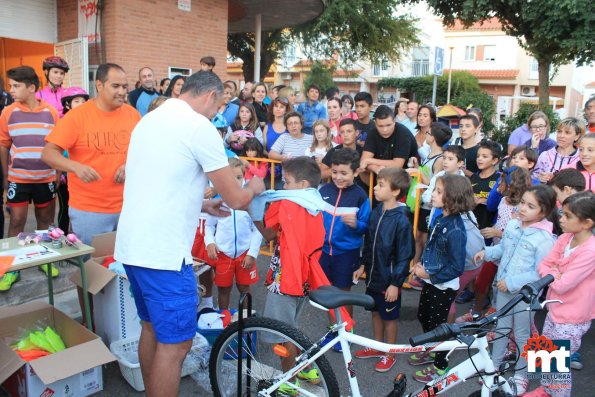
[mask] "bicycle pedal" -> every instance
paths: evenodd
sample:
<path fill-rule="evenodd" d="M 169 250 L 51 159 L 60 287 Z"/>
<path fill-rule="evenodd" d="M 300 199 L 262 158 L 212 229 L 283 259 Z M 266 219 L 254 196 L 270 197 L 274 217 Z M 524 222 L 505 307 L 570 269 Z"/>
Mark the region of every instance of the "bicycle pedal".
<path fill-rule="evenodd" d="M 395 378 L 393 382 L 393 390 L 385 397 L 401 397 L 405 394 L 407 381 L 406 375 L 403 373 L 398 373 Z"/>

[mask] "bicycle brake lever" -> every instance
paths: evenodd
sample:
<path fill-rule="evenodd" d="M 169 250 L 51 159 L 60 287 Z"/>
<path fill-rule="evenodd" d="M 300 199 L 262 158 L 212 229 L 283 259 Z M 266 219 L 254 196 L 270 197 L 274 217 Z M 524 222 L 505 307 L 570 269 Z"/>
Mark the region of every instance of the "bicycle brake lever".
<path fill-rule="evenodd" d="M 469 346 L 471 346 L 476 339 L 475 336 L 469 335 L 465 335 L 461 334 L 457 339 L 461 342 Z"/>
<path fill-rule="evenodd" d="M 454 347 L 447 353 L 446 358 L 447 361 L 448 359 L 451 354 L 452 353 L 458 348 Z"/>
<path fill-rule="evenodd" d="M 530 310 L 533 311 L 539 311 L 544 309 L 547 304 L 552 303 L 558 303 L 562 304 L 563 303 L 561 300 L 555 299 L 557 300 L 544 300 L 543 302 L 539 303 L 540 302 L 535 302 L 530 306 Z"/>

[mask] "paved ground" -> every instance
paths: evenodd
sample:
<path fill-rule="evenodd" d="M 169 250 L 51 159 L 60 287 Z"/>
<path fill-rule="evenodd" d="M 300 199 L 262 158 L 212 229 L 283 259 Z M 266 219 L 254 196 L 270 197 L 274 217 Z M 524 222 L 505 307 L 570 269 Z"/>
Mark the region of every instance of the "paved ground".
<path fill-rule="evenodd" d="M 392 380 L 397 372 L 404 372 L 408 378 L 408 392 L 414 391 L 421 385 L 412 379 L 414 368 L 406 364 L 406 355 L 401 355 L 397 364 L 390 372 L 383 374 L 374 371 L 374 360 L 356 360 L 356 368 L 362 394 L 368 397 L 386 396 L 392 388 Z M 595 366 L 595 332 L 592 328 L 584 338 L 581 352 L 585 369 L 581 371 L 573 371 L 574 383 L 573 397 L 593 397 L 593 370 Z M 419 292 L 411 290 L 404 291 L 398 342 L 405 344 L 410 336 L 420 333 L 421 329 L 416 318 Z M 126 383 L 121 375 L 117 363 L 112 363 L 104 367 L 104 391 L 96 395 L 109 397 L 124 396 L 141 396 L 145 394 L 136 392 Z M 321 337 L 326 325 L 326 313 L 307 304 L 301 322 L 306 325 L 302 331 L 313 339 Z M 80 312 L 76 299 L 76 293 L 68 289 L 57 297 L 57 306 L 74 318 L 80 318 Z M 342 358 L 339 354 L 331 351 L 327 356 L 333 366 L 341 387 L 342 395 L 349 396 L 350 392 Z M 180 396 L 211 396 L 210 392 L 202 388 L 191 376 L 182 379 Z M 360 308 L 356 308 L 354 317 L 357 322 L 356 331 L 364 336 L 371 337 L 371 316 Z M 38 279 L 29 287 L 20 291 L 24 294 L 33 291 L 46 291 L 42 273 L 30 269 L 27 278 Z M 445 396 L 466 396 L 480 388 L 475 380 L 470 380 Z M 265 291 L 263 285 L 259 283 L 254 290 L 254 308 L 262 313 Z M 30 300 L 30 295 L 21 295 L 16 293 L 10 302 L 0 300 L 0 305 L 14 303 L 19 300 Z M 466 358 L 464 352 L 456 352 L 451 355 L 451 365 L 455 365 Z M 260 276 L 263 280 L 267 265 L 267 257 L 262 257 L 259 261 Z M 543 321 L 543 314 L 538 314 L 537 321 L 539 330 Z M 353 291 L 363 292 L 363 286 L 361 282 Z M 466 307 L 458 307 L 458 312 L 463 312 Z M 64 280 L 65 289 L 69 284 Z M 236 293 L 232 301 L 237 301 Z M 0 397 L 5 395 L 0 389 Z M 534 382 L 531 387 L 537 387 Z"/>

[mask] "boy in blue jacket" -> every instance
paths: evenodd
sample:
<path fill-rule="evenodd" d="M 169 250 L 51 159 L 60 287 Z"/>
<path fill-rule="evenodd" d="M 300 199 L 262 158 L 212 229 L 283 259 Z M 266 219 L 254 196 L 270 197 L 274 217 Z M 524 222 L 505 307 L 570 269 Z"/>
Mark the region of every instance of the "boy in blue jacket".
<path fill-rule="evenodd" d="M 325 231 L 325 239 L 319 263 L 332 285 L 348 292 L 352 286 L 353 274 L 359 267 L 360 259 L 360 249 L 363 243 L 363 237 L 367 230 L 370 213 L 370 201 L 365 191 L 358 185 L 354 184 L 360 159 L 357 151 L 349 148 L 344 148 L 333 152 L 331 159 L 331 176 L 332 182 L 325 185 L 319 190 L 324 201 L 333 206 L 333 212 L 323 212 Z M 337 351 L 342 351 L 338 342 L 333 348 Z M 347 306 L 348 313 L 352 316 L 352 306 Z"/>
<path fill-rule="evenodd" d="M 409 272 L 409 264 L 415 253 L 415 245 L 410 210 L 402 201 L 409 191 L 411 180 L 407 172 L 400 168 L 384 168 L 379 172 L 374 192 L 376 200 L 380 203 L 371 214 L 365 241 L 363 255 L 363 264 L 353 275 L 354 280 L 358 279 L 365 270 L 367 274 L 366 293 L 374 298 L 375 306 L 372 310 L 372 320 L 374 340 L 395 345 L 397 338 L 397 330 L 401 304 L 400 290 Z M 396 362 L 395 354 L 386 354 L 371 348 L 365 348 L 354 352 L 356 358 L 380 358 L 374 369 L 379 372 L 388 372 Z"/>

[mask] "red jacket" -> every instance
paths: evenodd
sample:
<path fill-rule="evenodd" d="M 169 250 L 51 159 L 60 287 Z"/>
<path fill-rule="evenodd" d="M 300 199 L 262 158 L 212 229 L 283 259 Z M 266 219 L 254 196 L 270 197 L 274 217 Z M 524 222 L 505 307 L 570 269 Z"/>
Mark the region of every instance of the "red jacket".
<path fill-rule="evenodd" d="M 324 285 L 331 285 L 319 264 L 319 260 L 324 242 L 325 232 L 322 213 L 313 216 L 304 208 L 295 203 L 288 200 L 281 200 L 271 203 L 265 215 L 265 227 L 279 230 L 278 240 L 281 260 L 280 290 L 283 294 L 295 296 L 302 296 L 310 289 L 316 289 Z M 344 308 L 341 308 L 342 319 L 348 323 L 348 330 L 353 325 L 353 321 Z"/>

